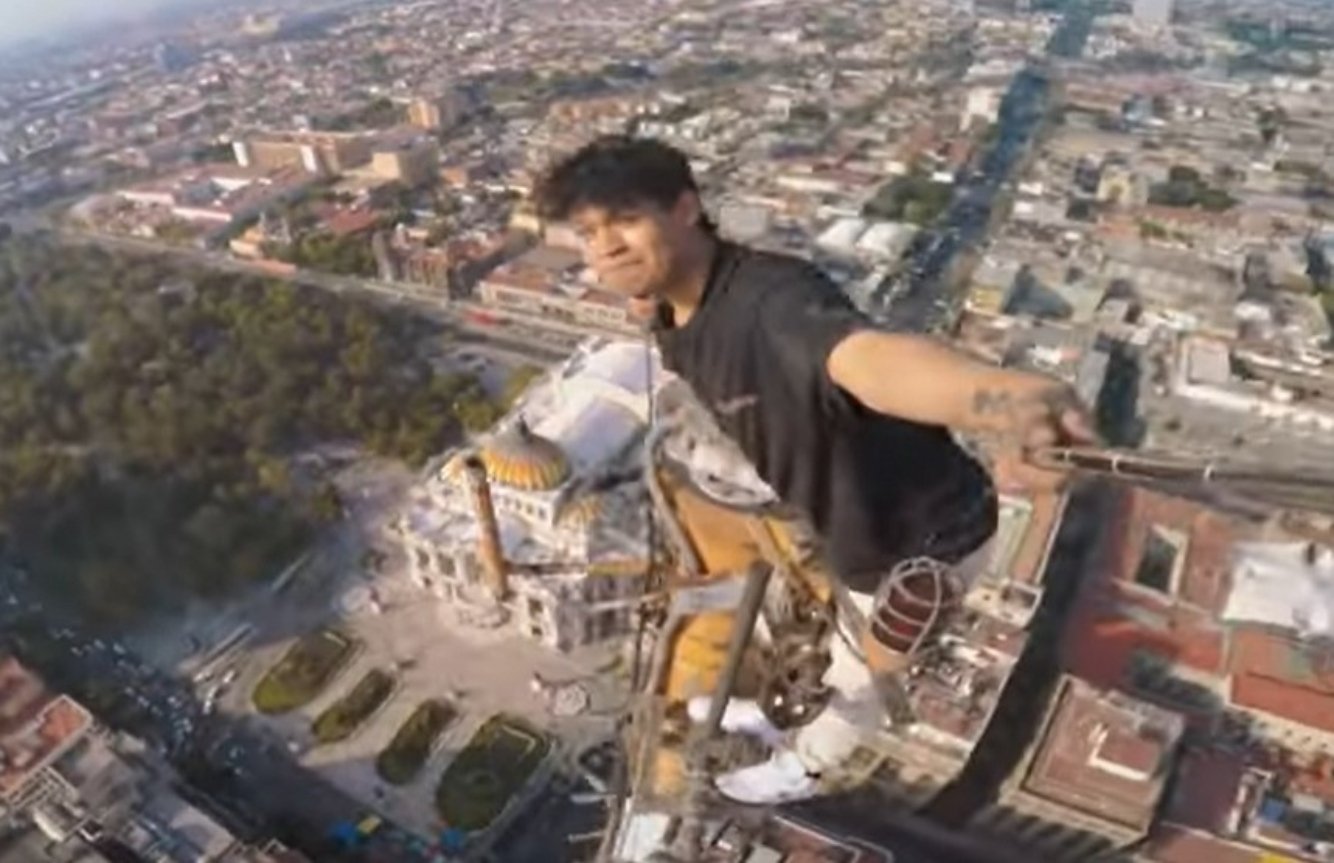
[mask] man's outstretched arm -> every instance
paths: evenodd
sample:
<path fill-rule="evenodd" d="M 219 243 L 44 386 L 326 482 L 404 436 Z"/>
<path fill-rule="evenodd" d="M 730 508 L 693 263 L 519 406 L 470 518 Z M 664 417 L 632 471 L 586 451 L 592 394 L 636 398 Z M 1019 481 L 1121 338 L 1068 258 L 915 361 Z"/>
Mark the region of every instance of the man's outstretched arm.
<path fill-rule="evenodd" d="M 848 335 L 836 344 L 827 357 L 827 369 L 832 380 L 870 409 L 917 422 L 945 426 L 999 443 L 1003 449 L 1033 449 L 1058 444 L 1091 443 L 1096 437 L 1086 410 L 1070 387 L 1047 376 L 995 367 L 972 359 L 925 336 L 862 329 Z"/>

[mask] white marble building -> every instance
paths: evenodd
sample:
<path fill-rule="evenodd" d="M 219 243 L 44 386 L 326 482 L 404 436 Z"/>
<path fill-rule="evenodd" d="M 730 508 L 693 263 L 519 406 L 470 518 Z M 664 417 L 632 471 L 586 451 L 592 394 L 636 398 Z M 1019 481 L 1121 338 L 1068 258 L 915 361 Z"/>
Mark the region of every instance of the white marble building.
<path fill-rule="evenodd" d="M 596 339 L 585 343 L 573 356 L 536 383 L 508 415 L 474 447 L 449 453 L 419 490 L 398 523 L 416 584 L 447 601 L 454 618 L 492 626 L 504 623 L 554 649 L 565 650 L 624 632 L 633 620 L 634 601 L 644 590 L 647 496 L 641 477 L 641 450 L 647 426 L 649 385 L 661 381 L 656 359 L 640 343 Z M 470 487 L 469 461 L 476 467 L 475 478 L 485 477 L 482 494 Z M 488 534 L 498 539 L 499 556 L 487 553 Z M 492 514 L 494 529 L 488 531 L 488 512 Z"/>

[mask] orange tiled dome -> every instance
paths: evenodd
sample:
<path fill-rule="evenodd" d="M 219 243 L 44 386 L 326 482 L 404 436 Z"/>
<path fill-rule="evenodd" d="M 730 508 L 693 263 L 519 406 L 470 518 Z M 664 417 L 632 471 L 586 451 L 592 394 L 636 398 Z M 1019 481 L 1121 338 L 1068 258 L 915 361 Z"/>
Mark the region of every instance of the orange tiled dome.
<path fill-rule="evenodd" d="M 557 518 L 559 523 L 565 525 L 577 525 L 586 526 L 591 524 L 596 520 L 603 510 L 603 503 L 602 496 L 592 492 L 588 492 L 566 504 L 561 510 Z"/>
<path fill-rule="evenodd" d="M 570 471 L 569 461 L 557 444 L 532 432 L 524 421 L 520 420 L 512 427 L 491 438 L 481 451 L 481 457 L 491 480 L 524 491 L 545 491 L 557 488 L 568 478 Z"/>

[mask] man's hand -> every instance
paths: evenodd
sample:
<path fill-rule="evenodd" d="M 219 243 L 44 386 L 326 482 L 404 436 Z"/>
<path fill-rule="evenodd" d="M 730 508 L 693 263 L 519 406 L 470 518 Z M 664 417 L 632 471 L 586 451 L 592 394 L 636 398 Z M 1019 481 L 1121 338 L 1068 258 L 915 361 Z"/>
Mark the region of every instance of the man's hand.
<path fill-rule="evenodd" d="M 1086 409 L 1069 386 L 1045 376 L 996 367 L 971 358 L 929 338 L 917 335 L 888 333 L 868 329 L 851 333 L 833 348 L 826 362 L 831 380 L 871 410 L 921 423 L 945 426 L 979 440 L 993 462 L 998 484 L 1037 490 L 1057 488 L 1063 481 L 1064 473 L 1038 468 L 1032 458 L 1046 447 L 1095 443 L 1096 435 Z"/>
<path fill-rule="evenodd" d="M 1066 481 L 1066 472 L 1042 467 L 1034 462 L 1049 447 L 1089 445 L 1097 442 L 1097 435 L 1087 410 L 1072 389 L 1064 384 L 1041 376 L 1013 372 L 1011 378 L 978 387 L 973 396 L 971 423 L 990 459 L 997 487 L 1041 492 L 1058 490 Z"/>

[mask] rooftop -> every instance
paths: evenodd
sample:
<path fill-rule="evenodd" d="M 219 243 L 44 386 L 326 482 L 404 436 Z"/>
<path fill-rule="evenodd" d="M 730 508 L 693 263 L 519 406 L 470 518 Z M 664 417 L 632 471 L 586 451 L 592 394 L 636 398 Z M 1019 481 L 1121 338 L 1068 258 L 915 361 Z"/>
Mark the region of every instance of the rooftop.
<path fill-rule="evenodd" d="M 569 475 L 569 461 L 559 446 L 552 441 L 533 432 L 521 417 L 518 422 L 490 438 L 482 449 L 481 458 L 491 479 L 519 489 L 533 491 L 554 489 L 562 484 Z"/>
<path fill-rule="evenodd" d="M 1163 817 L 1164 821 L 1212 834 L 1225 834 L 1230 832 L 1238 804 L 1242 783 L 1247 767 L 1245 755 L 1218 748 L 1184 750 L 1179 760 L 1172 793 L 1166 805 Z"/>
<path fill-rule="evenodd" d="M 321 221 L 323 227 L 336 236 L 345 237 L 365 232 L 373 228 L 379 223 L 382 214 L 372 209 L 363 207 L 345 207 L 330 203 L 318 203 L 311 205 L 311 210 Z"/>
<path fill-rule="evenodd" d="M 1334 635 L 1334 549 L 1324 548 L 1308 542 L 1250 542 L 1236 545 L 1232 577 L 1233 583 L 1222 617 L 1231 622 L 1250 622 L 1270 625 L 1297 632 L 1307 637 Z"/>
<path fill-rule="evenodd" d="M 4 657 L 0 662 L 0 796 L 7 797 L 21 788 L 31 776 L 51 762 L 92 726 L 92 718 L 82 707 L 68 697 L 50 693 L 39 679 L 12 657 Z"/>
<path fill-rule="evenodd" d="M 1255 772 L 1248 776 L 1249 782 L 1235 836 L 1257 845 L 1280 849 L 1310 860 L 1329 860 L 1324 850 L 1334 841 L 1334 787 L 1327 763 L 1319 766 L 1319 772 L 1308 770 L 1298 772 L 1284 768 L 1273 774 Z"/>
<path fill-rule="evenodd" d="M 1027 643 L 1028 634 L 1018 627 L 982 614 L 964 612 L 951 622 L 939 638 L 936 647 L 918 660 L 910 669 L 905 687 L 916 721 L 909 732 L 922 742 L 945 746 L 962 754 L 970 752 L 986 728 L 1017 660 Z"/>
<path fill-rule="evenodd" d="M 887 863 L 891 858 L 879 851 L 845 842 L 835 837 L 787 818 L 776 817 L 766 819 L 761 830 L 761 840 L 763 845 L 782 854 L 784 863 Z"/>
<path fill-rule="evenodd" d="M 1152 821 L 1184 728 L 1184 720 L 1177 714 L 1118 693 L 1100 692 L 1080 680 L 1065 678 L 1022 785 L 1026 792 L 1048 798 L 1057 804 L 1139 830 L 1146 830 Z"/>
<path fill-rule="evenodd" d="M 989 572 L 1001 578 L 1031 586 L 1040 586 L 1045 574 L 1045 562 L 1064 512 L 1066 499 L 1063 495 L 1051 494 L 1034 495 L 1010 491 L 1001 494 L 999 521 Z"/>
<path fill-rule="evenodd" d="M 1140 488 L 1117 490 L 1118 501 L 1093 564 L 1094 568 L 1067 623 L 1066 661 L 1070 672 L 1104 687 L 1124 685 L 1134 657 L 1146 654 L 1208 674 L 1223 674 L 1228 639 L 1219 618 L 1231 586 L 1231 550 L 1238 538 L 1248 534 L 1250 526 L 1195 502 Z"/>
<path fill-rule="evenodd" d="M 1125 687 L 1163 697 L 1182 709 L 1217 706 L 1217 696 L 1187 692 L 1173 682 L 1178 675 L 1214 679 L 1233 705 L 1334 732 L 1334 654 L 1324 641 L 1334 615 L 1334 599 L 1328 586 L 1334 552 L 1313 543 L 1289 541 L 1271 528 L 1268 541 L 1259 541 L 1260 528 L 1193 502 L 1142 489 L 1122 491 L 1116 521 L 1109 525 L 1097 567 L 1068 620 L 1065 659 L 1069 672 L 1102 687 Z"/>
<path fill-rule="evenodd" d="M 1247 626 L 1238 628 L 1233 635 L 1230 661 L 1232 702 L 1239 706 L 1282 717 L 1312 728 L 1334 733 L 1334 653 L 1326 643 L 1300 641 L 1292 635 L 1264 628 Z"/>
<path fill-rule="evenodd" d="M 1256 849 L 1217 836 L 1171 824 L 1161 824 L 1156 826 L 1143 848 L 1146 858 L 1159 863 L 1198 863 L 1203 860 L 1212 863 L 1264 863 L 1275 858 Z"/>
<path fill-rule="evenodd" d="M 253 136 L 250 140 L 255 142 L 321 145 L 360 141 L 366 136 L 360 132 L 306 131 L 279 131 L 277 132 L 267 132 Z"/>
<path fill-rule="evenodd" d="M 163 833 L 171 837 L 168 843 L 172 848 L 174 860 L 216 860 L 237 844 L 236 838 L 224 827 L 204 812 L 187 802 L 174 792 L 164 786 L 148 800 L 141 814 L 141 823 L 145 825 L 148 847 L 160 847 Z"/>
<path fill-rule="evenodd" d="M 547 296 L 555 296 L 612 306 L 624 306 L 624 299 L 618 295 L 595 287 L 583 264 L 580 254 L 562 247 L 543 245 L 534 248 L 489 273 L 483 281 L 495 286 L 520 290 Z"/>
<path fill-rule="evenodd" d="M 506 559 L 519 563 L 619 559 L 636 555 L 642 506 L 633 502 L 636 486 L 622 478 L 646 427 L 648 367 L 658 364 L 638 343 L 591 338 L 564 363 L 536 382 L 494 429 L 481 448 L 492 489 Z M 419 492 L 403 517 L 407 527 L 417 538 L 451 546 L 474 541 L 478 531 L 475 514 L 456 467 L 461 463 L 456 454 Z"/>

